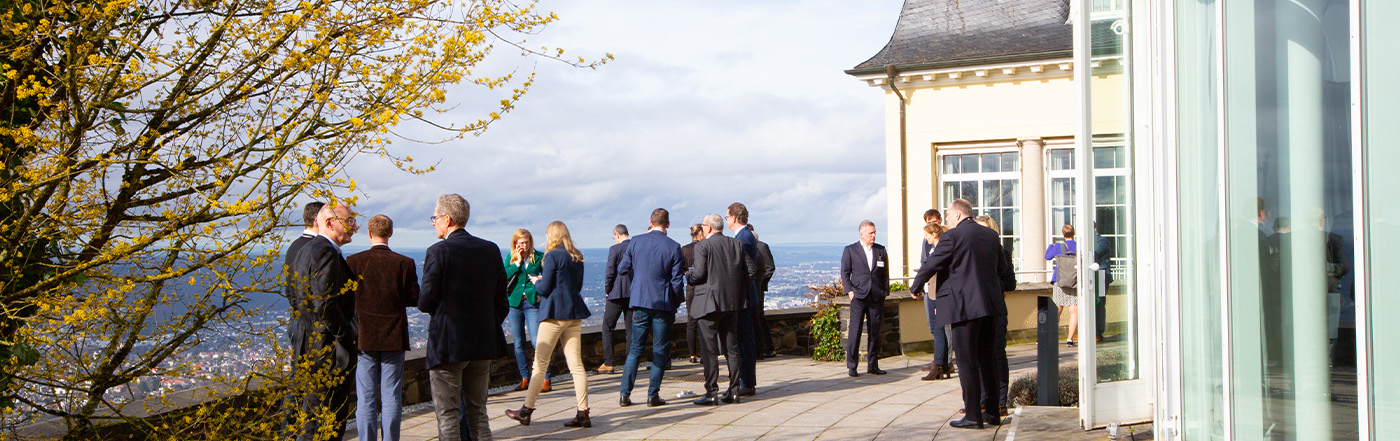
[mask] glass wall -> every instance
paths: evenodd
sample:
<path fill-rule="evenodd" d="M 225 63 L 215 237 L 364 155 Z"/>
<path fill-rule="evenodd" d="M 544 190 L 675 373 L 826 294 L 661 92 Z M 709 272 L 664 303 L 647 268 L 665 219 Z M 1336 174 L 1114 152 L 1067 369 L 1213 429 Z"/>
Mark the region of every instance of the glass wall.
<path fill-rule="evenodd" d="M 1080 286 L 1081 306 L 1093 305 L 1096 320 L 1092 330 L 1101 338 L 1095 347 L 1096 378 L 1099 383 L 1137 379 L 1139 365 L 1135 268 L 1133 264 L 1134 196 L 1131 170 L 1134 151 L 1132 131 L 1132 55 L 1130 49 L 1131 32 L 1129 2 L 1098 3 L 1091 15 L 1091 58 L 1088 84 L 1092 138 L 1088 158 L 1074 158 L 1088 163 L 1087 180 L 1076 187 L 1088 191 L 1091 218 L 1074 220 L 1081 249 L 1094 251 L 1091 260 L 1095 264 L 1090 283 Z"/>
<path fill-rule="evenodd" d="M 1217 0 L 1176 2 L 1175 30 L 1176 94 L 1176 198 L 1178 234 L 1178 293 L 1181 390 L 1181 440 L 1221 440 L 1225 438 L 1224 354 L 1221 338 L 1223 297 L 1220 211 L 1221 195 L 1218 130 L 1220 92 L 1216 82 L 1220 56 L 1216 34 L 1219 17 Z"/>
<path fill-rule="evenodd" d="M 1370 387 L 1373 409 L 1371 416 L 1376 440 L 1400 439 L 1400 382 L 1400 376 L 1394 375 L 1393 370 L 1400 365 L 1400 346 L 1389 339 L 1400 334 L 1400 320 L 1395 320 L 1395 312 L 1400 310 L 1400 298 L 1395 287 L 1400 285 L 1400 254 L 1394 252 L 1396 244 L 1400 244 L 1400 203 L 1396 203 L 1396 195 L 1400 190 L 1400 176 L 1391 168 L 1400 163 L 1400 151 L 1387 142 L 1400 136 L 1400 85 L 1392 79 L 1400 69 L 1400 57 L 1396 57 L 1395 42 L 1400 41 L 1400 27 L 1395 26 L 1395 20 L 1400 18 L 1400 3 L 1392 0 L 1367 0 L 1362 3 L 1363 75 L 1367 78 L 1362 95 L 1364 102 L 1365 174 L 1366 234 L 1367 292 L 1371 341 Z"/>
<path fill-rule="evenodd" d="M 1226 224 L 1229 229 L 1228 254 L 1232 433 L 1239 440 L 1358 439 L 1353 291 L 1350 285 L 1353 209 L 1351 177 L 1349 20 L 1347 0 L 1301 0 L 1288 2 L 1226 2 L 1224 8 L 1226 133 Z"/>

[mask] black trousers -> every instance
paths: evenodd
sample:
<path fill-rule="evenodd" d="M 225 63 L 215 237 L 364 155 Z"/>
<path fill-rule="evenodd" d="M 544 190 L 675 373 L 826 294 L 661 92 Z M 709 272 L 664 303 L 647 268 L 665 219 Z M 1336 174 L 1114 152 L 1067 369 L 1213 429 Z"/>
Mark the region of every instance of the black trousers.
<path fill-rule="evenodd" d="M 626 338 L 625 342 L 629 344 L 632 340 L 632 312 L 629 307 L 630 299 L 606 300 L 602 326 L 604 330 L 601 334 L 603 349 L 603 364 L 610 366 L 621 366 L 625 361 L 627 351 L 621 351 L 622 358 L 621 362 L 615 355 L 613 333 L 616 327 L 619 317 L 623 317 Z"/>
<path fill-rule="evenodd" d="M 1007 407 L 1007 398 L 1009 390 L 1009 365 L 1006 351 L 1008 319 L 1007 315 L 997 315 L 995 318 L 995 331 L 992 348 L 993 352 L 993 362 L 997 370 L 996 377 L 998 384 L 998 405 L 1001 407 Z"/>
<path fill-rule="evenodd" d="M 768 323 L 766 319 L 764 303 L 765 292 L 759 290 L 758 295 L 759 302 L 758 307 L 752 308 L 754 315 L 754 330 L 756 342 L 756 349 L 759 354 L 765 354 L 774 352 L 774 348 L 772 342 L 771 331 Z"/>
<path fill-rule="evenodd" d="M 859 353 L 862 323 L 869 337 L 867 344 L 867 369 L 877 368 L 880 349 L 880 339 L 881 325 L 883 318 L 883 297 L 873 297 L 862 298 L 853 298 L 850 303 L 850 316 L 848 330 L 848 337 L 845 345 L 846 357 L 846 362 L 848 369 L 857 369 L 859 362 Z"/>
<path fill-rule="evenodd" d="M 309 418 L 296 438 L 299 441 L 311 441 L 319 433 L 321 425 L 332 425 L 333 433 L 329 440 L 338 441 L 344 438 L 346 424 L 354 408 L 355 377 L 353 368 L 348 370 L 332 369 L 333 383 L 328 387 L 318 388 L 302 397 L 301 412 Z M 327 407 L 333 411 L 333 420 L 327 421 L 319 417 L 319 413 Z"/>
<path fill-rule="evenodd" d="M 995 316 L 988 316 L 952 324 L 951 342 L 957 354 L 956 360 L 966 416 L 969 421 L 983 421 L 983 414 L 999 415 L 997 394 L 998 388 L 998 374 L 993 354 L 994 342 L 996 335 L 994 327 L 996 322 Z"/>
<path fill-rule="evenodd" d="M 699 334 L 698 319 L 688 318 L 686 326 L 686 338 L 688 349 L 688 355 L 692 357 L 699 357 L 701 353 L 702 342 L 699 339 Z M 694 293 L 694 287 L 687 285 L 685 293 L 687 315 L 691 309 Z"/>
<path fill-rule="evenodd" d="M 738 311 L 728 311 L 726 312 L 714 312 L 696 320 L 702 337 L 702 353 L 701 358 L 704 371 L 706 396 L 715 397 L 718 391 L 718 380 L 719 376 L 718 355 L 722 349 L 726 357 L 730 381 L 727 392 L 734 395 L 739 384 L 740 356 L 737 329 Z"/>

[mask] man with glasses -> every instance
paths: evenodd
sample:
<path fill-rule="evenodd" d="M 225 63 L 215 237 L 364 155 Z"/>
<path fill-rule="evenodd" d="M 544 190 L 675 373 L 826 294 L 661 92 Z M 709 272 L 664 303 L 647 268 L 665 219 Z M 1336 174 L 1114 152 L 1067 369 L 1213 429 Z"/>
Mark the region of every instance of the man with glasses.
<path fill-rule="evenodd" d="M 509 312 L 507 280 L 501 253 L 497 245 L 468 233 L 464 227 L 470 215 L 470 205 L 457 193 L 439 196 L 431 221 L 440 241 L 430 246 L 426 252 L 418 304 L 418 310 L 431 315 L 425 363 L 431 387 L 431 395 L 438 422 L 439 440 L 472 439 L 476 441 L 493 440 L 486 409 L 491 362 L 508 354 L 502 326 Z"/>
<path fill-rule="evenodd" d="M 350 411 L 358 334 L 355 319 L 354 292 L 346 287 L 353 274 L 339 247 L 350 242 L 357 229 L 354 213 L 345 205 L 328 205 L 321 208 L 316 217 L 317 237 L 308 241 L 295 253 L 289 266 L 289 297 L 295 313 L 292 341 L 297 366 L 311 366 L 310 372 L 298 372 L 306 382 L 325 374 L 331 377 L 330 382 L 319 382 L 302 396 L 301 416 L 305 423 L 297 437 L 300 441 L 314 439 L 323 424 L 333 426 L 331 441 L 342 439 Z M 327 410 L 333 413 L 333 419 L 326 422 L 322 416 Z"/>

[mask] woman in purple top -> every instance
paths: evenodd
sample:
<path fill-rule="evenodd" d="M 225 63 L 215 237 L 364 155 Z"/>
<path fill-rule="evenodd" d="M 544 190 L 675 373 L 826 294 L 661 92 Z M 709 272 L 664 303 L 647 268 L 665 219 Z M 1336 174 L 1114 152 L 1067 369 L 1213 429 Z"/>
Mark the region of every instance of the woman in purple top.
<path fill-rule="evenodd" d="M 1074 347 L 1077 343 L 1076 335 L 1078 322 L 1077 316 L 1078 312 L 1078 300 L 1077 291 L 1062 288 L 1054 283 L 1058 278 L 1058 268 L 1052 274 L 1051 284 L 1053 293 L 1053 300 L 1059 308 L 1060 314 L 1063 315 L 1065 308 L 1069 308 L 1069 319 L 1066 345 Z M 1065 240 L 1061 243 L 1054 243 L 1049 245 L 1045 253 L 1045 260 L 1052 260 L 1062 253 L 1062 247 L 1071 254 L 1077 254 L 1076 244 L 1074 240 L 1075 230 L 1072 225 L 1066 224 L 1062 228 L 1062 233 Z"/>

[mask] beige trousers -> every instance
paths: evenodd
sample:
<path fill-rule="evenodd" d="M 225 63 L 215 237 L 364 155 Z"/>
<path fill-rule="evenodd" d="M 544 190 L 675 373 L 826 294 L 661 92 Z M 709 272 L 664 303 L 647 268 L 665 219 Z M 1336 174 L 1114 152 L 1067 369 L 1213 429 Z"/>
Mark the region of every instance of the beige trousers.
<path fill-rule="evenodd" d="M 577 409 L 581 411 L 589 410 L 587 386 L 587 375 L 583 364 L 581 337 L 581 320 L 566 320 L 544 319 L 539 326 L 539 335 L 535 344 L 535 358 L 533 370 L 524 406 L 533 408 L 546 376 L 545 372 L 550 363 L 556 344 L 562 342 L 567 364 L 572 376 L 577 402 Z"/>

